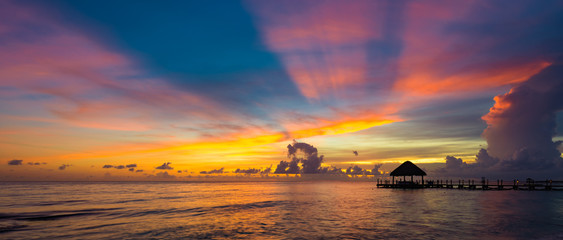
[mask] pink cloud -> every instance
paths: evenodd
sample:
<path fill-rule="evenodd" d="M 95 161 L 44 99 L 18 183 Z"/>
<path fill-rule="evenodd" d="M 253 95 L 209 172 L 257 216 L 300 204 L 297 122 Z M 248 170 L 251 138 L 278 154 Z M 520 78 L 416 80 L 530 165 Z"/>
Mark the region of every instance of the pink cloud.
<path fill-rule="evenodd" d="M 272 2 L 254 1 L 251 8 L 258 15 L 259 27 L 262 31 L 265 44 L 273 51 L 278 53 L 290 76 L 304 96 L 310 99 L 323 99 L 323 95 L 334 96 L 341 95 L 342 88 L 351 85 L 358 86 L 365 82 L 367 63 L 366 48 L 369 41 L 382 37 L 383 20 L 383 2 L 367 1 L 356 1 L 352 4 L 339 1 L 333 1 L 287 2 L 272 4 Z"/>
<path fill-rule="evenodd" d="M 22 98 L 27 95 L 37 95 L 48 96 L 39 103 L 50 112 L 52 116 L 37 116 L 58 118 L 69 124 L 82 127 L 137 131 L 150 129 L 162 123 L 156 121 L 164 116 L 172 118 L 184 118 L 188 116 L 192 118 L 208 119 L 231 118 L 227 109 L 204 96 L 175 88 L 162 79 L 149 78 L 139 63 L 118 52 L 112 51 L 80 32 L 75 31 L 53 20 L 43 11 L 10 3 L 3 3 L 1 12 L 5 15 L 0 19 L 9 19 L 0 23 L 2 45 L 0 45 L 0 87 L 14 89 L 10 95 L 12 108 L 26 109 L 37 103 Z M 19 36 L 27 36 L 23 41 Z M 30 25 L 33 29 L 22 27 Z M 45 31 L 33 31 L 41 28 Z"/>

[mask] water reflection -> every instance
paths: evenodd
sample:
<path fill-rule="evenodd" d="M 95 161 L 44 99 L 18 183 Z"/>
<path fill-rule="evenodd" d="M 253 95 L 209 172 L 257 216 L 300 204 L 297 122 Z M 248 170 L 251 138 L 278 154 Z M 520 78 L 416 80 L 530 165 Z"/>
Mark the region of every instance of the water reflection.
<path fill-rule="evenodd" d="M 158 239 L 191 238 L 258 238 L 262 239 L 299 238 L 313 239 L 322 238 L 446 239 L 456 238 L 471 239 L 506 239 L 552 238 L 563 237 L 559 229 L 563 229 L 563 192 L 489 191 L 472 191 L 441 189 L 419 189 L 415 190 L 377 189 L 373 183 L 333 182 L 257 183 L 27 183 L 23 184 L 3 183 L 0 189 L 0 238 L 11 239 L 25 239 L 31 236 L 43 238 L 78 238 L 82 239 L 119 238 L 154 238 Z"/>

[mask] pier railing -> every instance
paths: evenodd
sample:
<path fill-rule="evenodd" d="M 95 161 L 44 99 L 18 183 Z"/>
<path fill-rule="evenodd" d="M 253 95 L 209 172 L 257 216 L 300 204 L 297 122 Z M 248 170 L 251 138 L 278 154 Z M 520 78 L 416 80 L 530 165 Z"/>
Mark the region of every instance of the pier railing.
<path fill-rule="evenodd" d="M 563 181 L 548 180 L 542 181 L 537 181 L 530 179 L 523 181 L 516 180 L 508 181 L 501 180 L 491 181 L 487 179 L 481 180 L 470 180 L 460 179 L 456 181 L 451 179 L 447 180 L 430 180 L 422 182 L 416 181 L 398 181 L 392 182 L 389 180 L 381 179 L 377 179 L 377 187 L 382 188 L 436 188 L 478 190 L 544 190 L 548 191 L 553 190 L 563 190 Z"/>

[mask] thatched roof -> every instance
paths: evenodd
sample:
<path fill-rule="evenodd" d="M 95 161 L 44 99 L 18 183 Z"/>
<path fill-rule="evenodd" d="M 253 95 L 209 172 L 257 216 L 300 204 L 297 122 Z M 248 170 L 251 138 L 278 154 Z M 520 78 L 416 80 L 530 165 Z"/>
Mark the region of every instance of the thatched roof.
<path fill-rule="evenodd" d="M 406 161 L 390 173 L 391 176 L 424 176 L 427 174 L 417 166 L 411 162 L 410 161 Z"/>

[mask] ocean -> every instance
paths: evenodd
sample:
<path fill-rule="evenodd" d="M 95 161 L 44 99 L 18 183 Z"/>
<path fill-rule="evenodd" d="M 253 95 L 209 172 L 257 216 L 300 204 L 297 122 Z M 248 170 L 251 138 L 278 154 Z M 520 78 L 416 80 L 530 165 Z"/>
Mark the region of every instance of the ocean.
<path fill-rule="evenodd" d="M 202 182 L 195 183 L 169 182 L 29 182 L 22 183 L 6 182 L 0 184 L 0 239 L 563 239 L 563 191 L 480 191 L 445 189 L 377 189 L 375 182 L 349 182 L 327 181 L 321 182 Z"/>

